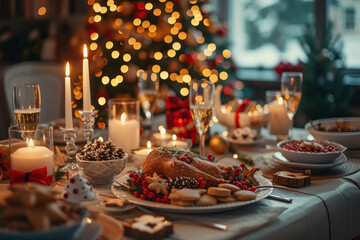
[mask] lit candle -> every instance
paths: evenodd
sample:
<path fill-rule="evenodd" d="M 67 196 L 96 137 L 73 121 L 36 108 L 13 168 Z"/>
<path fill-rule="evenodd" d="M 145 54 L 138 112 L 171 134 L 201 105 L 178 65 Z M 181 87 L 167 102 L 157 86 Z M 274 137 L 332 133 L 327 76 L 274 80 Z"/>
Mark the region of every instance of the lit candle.
<path fill-rule="evenodd" d="M 170 147 L 174 146 L 178 148 L 186 149 L 187 151 L 188 147 L 188 143 L 185 141 L 177 140 L 177 137 L 174 133 L 172 136 L 172 141 L 169 142 L 164 145 Z"/>
<path fill-rule="evenodd" d="M 165 128 L 161 125 L 159 127 L 159 132 L 153 134 L 151 138 L 155 143 L 157 145 L 161 145 L 171 140 L 171 134 L 167 133 Z"/>
<path fill-rule="evenodd" d="M 66 63 L 65 80 L 65 129 L 72 129 L 73 127 L 72 109 L 71 98 L 71 86 L 70 71 L 69 62 Z"/>
<path fill-rule="evenodd" d="M 122 113 L 120 119 L 120 121 L 116 119 L 110 119 L 109 122 L 109 139 L 118 147 L 122 147 L 126 153 L 127 153 L 130 157 L 131 149 L 135 149 L 139 147 L 140 139 L 140 124 L 138 120 L 134 119 L 127 119 L 127 115 L 126 113 Z"/>
<path fill-rule="evenodd" d="M 269 108 L 271 112 L 271 119 L 268 125 L 268 128 L 269 134 L 274 135 L 287 135 L 289 130 L 289 120 L 286 113 L 286 110 L 283 104 L 283 99 L 284 98 L 280 97 L 276 100 L 275 100 L 269 104 Z"/>
<path fill-rule="evenodd" d="M 11 156 L 11 168 L 15 170 L 21 171 L 26 173 L 30 172 L 35 169 L 46 167 L 47 169 L 47 176 L 53 176 L 53 167 L 54 155 L 52 151 L 46 147 L 42 146 L 34 146 L 33 140 L 30 138 L 28 147 L 23 147 L 16 150 Z"/>
<path fill-rule="evenodd" d="M 86 112 L 91 112 L 91 103 L 90 84 L 89 65 L 87 49 L 86 44 L 84 44 L 83 55 L 83 66 L 82 70 L 83 74 L 83 111 Z"/>
<path fill-rule="evenodd" d="M 151 142 L 149 141 L 147 142 L 147 146 L 146 148 L 142 148 L 133 151 L 133 157 L 134 163 L 135 163 L 137 168 L 141 169 L 142 168 L 145 161 L 150 152 L 153 150 L 151 146 Z"/>

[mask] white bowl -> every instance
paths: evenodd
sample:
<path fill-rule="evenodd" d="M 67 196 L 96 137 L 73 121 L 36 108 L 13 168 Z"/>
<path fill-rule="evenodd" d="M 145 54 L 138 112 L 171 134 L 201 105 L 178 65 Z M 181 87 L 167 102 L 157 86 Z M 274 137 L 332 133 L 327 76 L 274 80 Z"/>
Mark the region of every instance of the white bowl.
<path fill-rule="evenodd" d="M 79 211 L 80 216 L 80 220 L 75 222 L 70 222 L 63 225 L 53 227 L 46 231 L 21 231 L 7 230 L 3 228 L 0 228 L 0 239 L 16 240 L 20 239 L 25 240 L 30 240 L 34 239 L 41 240 L 45 240 L 52 239 L 57 240 L 68 239 L 74 236 L 75 234 L 80 232 L 84 227 L 86 223 L 85 219 L 89 214 L 86 208 L 80 208 Z"/>
<path fill-rule="evenodd" d="M 93 161 L 81 160 L 76 154 L 76 158 L 80 166 L 90 182 L 91 183 L 95 185 L 105 184 L 109 184 L 113 183 L 114 179 L 115 176 L 121 173 L 121 172 L 125 167 L 126 161 L 128 157 L 128 154 L 127 156 L 126 152 L 124 157 L 119 159 L 99 161 Z"/>
<path fill-rule="evenodd" d="M 291 162 L 303 163 L 314 164 L 321 164 L 330 163 L 337 159 L 346 149 L 347 148 L 337 143 L 331 142 L 326 142 L 324 143 L 334 145 L 337 147 L 338 151 L 322 153 L 322 152 L 315 153 L 309 152 L 301 152 L 292 150 L 288 150 L 282 147 L 285 144 L 289 142 L 293 142 L 295 140 L 286 140 L 278 143 L 277 146 L 278 149 L 282 154 L 285 158 Z"/>
<path fill-rule="evenodd" d="M 352 132 L 332 132 L 322 131 L 314 129 L 310 122 L 305 125 L 305 129 L 316 139 L 320 141 L 325 141 L 325 140 L 339 143 L 345 146 L 350 149 L 356 148 L 360 148 L 360 131 Z M 323 126 L 328 128 L 336 126 L 336 123 L 339 118 L 329 118 L 327 119 L 321 119 L 313 121 L 313 125 L 316 126 L 320 123 Z M 349 124 L 355 128 L 360 130 L 360 118 L 341 118 L 345 122 Z"/>

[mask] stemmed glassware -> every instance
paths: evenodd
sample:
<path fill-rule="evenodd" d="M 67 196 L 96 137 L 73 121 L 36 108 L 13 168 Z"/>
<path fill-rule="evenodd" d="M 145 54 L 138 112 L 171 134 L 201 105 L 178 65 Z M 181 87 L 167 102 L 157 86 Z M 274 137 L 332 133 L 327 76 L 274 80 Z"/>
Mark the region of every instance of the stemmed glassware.
<path fill-rule="evenodd" d="M 284 103 L 288 118 L 289 118 L 290 123 L 289 134 L 289 138 L 292 139 L 293 120 L 294 116 L 295 115 L 299 105 L 302 96 L 302 92 L 303 74 L 299 72 L 284 72 L 283 74 L 282 72 L 281 83 L 281 93 Z"/>
<path fill-rule="evenodd" d="M 13 89 L 13 98 L 14 116 L 18 129 L 24 131 L 32 130 L 36 129 L 39 122 L 41 109 L 41 100 L 40 89 L 39 85 L 33 84 L 16 84 Z M 31 138 L 31 136 L 27 136 L 31 131 L 26 135 L 22 137 Z"/>
<path fill-rule="evenodd" d="M 139 78 L 138 81 L 138 98 L 140 102 L 145 115 L 146 119 L 144 126 L 148 127 L 147 128 L 151 129 L 151 122 L 153 113 L 156 105 L 156 101 L 157 95 L 159 91 L 159 78 L 157 73 L 151 72 L 140 72 Z"/>
<path fill-rule="evenodd" d="M 203 155 L 205 154 L 205 135 L 209 127 L 209 124 L 212 116 L 214 101 L 214 83 L 204 80 L 199 81 L 197 80 L 193 80 L 190 85 L 190 108 L 195 126 L 199 134 L 200 138 L 200 154 Z"/>

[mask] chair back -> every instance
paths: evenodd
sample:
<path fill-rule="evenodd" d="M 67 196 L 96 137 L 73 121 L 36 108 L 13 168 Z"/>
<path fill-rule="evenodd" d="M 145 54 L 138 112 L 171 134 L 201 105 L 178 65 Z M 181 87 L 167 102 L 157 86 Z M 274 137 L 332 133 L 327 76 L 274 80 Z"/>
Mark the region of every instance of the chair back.
<path fill-rule="evenodd" d="M 4 87 L 5 95 L 10 116 L 14 124 L 13 103 L 12 97 L 14 84 L 37 84 L 40 86 L 41 100 L 41 111 L 39 123 L 46 123 L 64 116 L 64 71 L 62 66 L 56 63 L 42 62 L 26 62 L 22 63 L 19 63 L 12 66 L 7 69 L 4 75 Z"/>

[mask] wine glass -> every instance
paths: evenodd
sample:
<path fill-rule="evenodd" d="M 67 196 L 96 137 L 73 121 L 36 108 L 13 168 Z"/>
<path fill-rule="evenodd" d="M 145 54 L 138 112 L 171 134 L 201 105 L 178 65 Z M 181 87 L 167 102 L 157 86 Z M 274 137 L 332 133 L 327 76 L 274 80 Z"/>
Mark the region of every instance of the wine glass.
<path fill-rule="evenodd" d="M 292 137 L 293 121 L 294 115 L 295 115 L 299 105 L 302 95 L 302 90 L 303 74 L 299 72 L 284 72 L 283 74 L 282 72 L 281 83 L 281 93 L 284 103 L 285 108 L 290 122 L 289 135 L 290 140 Z"/>
<path fill-rule="evenodd" d="M 156 105 L 156 101 L 157 95 L 159 91 L 159 78 L 157 73 L 151 72 L 140 72 L 138 83 L 139 92 L 138 93 L 138 98 L 141 104 L 144 113 L 146 118 L 145 124 L 144 125 L 151 129 L 151 122 L 153 113 Z"/>
<path fill-rule="evenodd" d="M 16 122 L 19 129 L 24 131 L 31 130 L 36 130 L 40 118 L 41 106 L 41 100 L 40 89 L 39 85 L 33 84 L 18 84 L 14 86 L 13 93 L 13 97 L 14 117 Z"/>
<path fill-rule="evenodd" d="M 190 85 L 190 108 L 195 126 L 200 136 L 200 154 L 203 155 L 205 154 L 205 133 L 207 132 L 212 115 L 214 102 L 214 83 L 204 80 L 199 81 L 197 80 L 193 80 Z"/>

